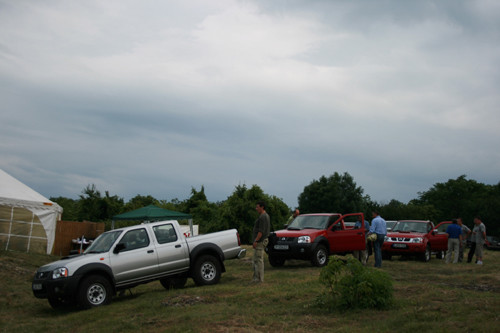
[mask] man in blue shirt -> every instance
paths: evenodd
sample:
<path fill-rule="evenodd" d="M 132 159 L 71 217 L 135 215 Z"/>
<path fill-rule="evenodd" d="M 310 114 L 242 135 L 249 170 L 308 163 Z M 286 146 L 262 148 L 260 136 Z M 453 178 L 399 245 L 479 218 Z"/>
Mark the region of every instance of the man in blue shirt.
<path fill-rule="evenodd" d="M 363 265 L 366 265 L 368 258 L 368 248 L 367 250 L 368 245 L 366 245 L 367 247 L 363 250 L 357 251 L 353 251 L 353 253 L 354 257 L 360 261 Z M 366 238 L 368 234 L 370 227 L 368 220 L 364 220 L 365 238 L 365 244 L 366 242 Z M 360 229 L 363 225 L 361 220 L 362 220 L 361 216 L 359 216 L 354 226 L 354 229 Z"/>
<path fill-rule="evenodd" d="M 373 219 L 372 220 L 370 229 L 370 233 L 374 233 L 377 235 L 377 239 L 374 242 L 375 267 L 380 268 L 382 264 L 382 254 L 381 249 L 384 242 L 385 237 L 387 233 L 386 223 L 384 219 L 381 217 L 377 211 L 373 211 L 372 214 Z"/>
<path fill-rule="evenodd" d="M 446 232 L 448 235 L 448 249 L 446 257 L 446 263 L 450 263 L 451 259 L 452 252 L 454 252 L 454 258 L 453 263 L 457 263 L 459 258 L 459 252 L 460 242 L 462 238 L 462 228 L 458 224 L 457 219 L 453 219 L 451 224 L 447 226 Z"/>

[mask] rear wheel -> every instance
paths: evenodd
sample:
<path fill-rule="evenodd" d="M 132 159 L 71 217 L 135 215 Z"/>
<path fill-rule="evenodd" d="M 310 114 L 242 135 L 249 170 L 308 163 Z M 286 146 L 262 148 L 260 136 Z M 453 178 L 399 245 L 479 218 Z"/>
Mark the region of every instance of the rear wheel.
<path fill-rule="evenodd" d="M 211 255 L 203 255 L 196 260 L 193 267 L 193 279 L 197 285 L 213 285 L 218 283 L 221 277 L 221 265 L 219 260 Z"/>
<path fill-rule="evenodd" d="M 324 245 L 318 245 L 314 251 L 312 256 L 311 261 L 314 266 L 321 267 L 325 266 L 328 262 L 328 252 Z"/>
<path fill-rule="evenodd" d="M 80 286 L 78 294 L 78 303 L 82 308 L 87 309 L 98 306 L 105 305 L 110 303 L 112 298 L 112 290 L 110 282 L 105 278 L 101 276 L 97 275 L 93 275 L 88 277 L 83 280 Z"/>

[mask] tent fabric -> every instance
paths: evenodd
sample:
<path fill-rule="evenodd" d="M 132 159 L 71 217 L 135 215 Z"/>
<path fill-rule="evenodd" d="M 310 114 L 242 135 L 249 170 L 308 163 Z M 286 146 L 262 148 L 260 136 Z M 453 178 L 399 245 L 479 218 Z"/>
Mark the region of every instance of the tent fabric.
<path fill-rule="evenodd" d="M 0 169 L 0 248 L 7 250 L 9 249 L 29 252 L 44 253 L 50 254 L 54 245 L 56 226 L 57 222 L 61 217 L 63 209 L 58 204 L 51 201 L 32 189 Z"/>
<path fill-rule="evenodd" d="M 152 221 L 164 219 L 192 219 L 192 215 L 184 213 L 167 210 L 154 205 L 150 205 L 135 210 L 114 216 L 112 220 L 135 220 Z"/>

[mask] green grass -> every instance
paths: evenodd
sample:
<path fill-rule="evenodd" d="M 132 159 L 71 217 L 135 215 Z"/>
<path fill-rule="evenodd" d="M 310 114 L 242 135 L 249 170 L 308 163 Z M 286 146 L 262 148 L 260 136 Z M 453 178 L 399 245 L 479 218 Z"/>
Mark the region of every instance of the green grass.
<path fill-rule="evenodd" d="M 383 261 L 383 269 L 393 277 L 396 303 L 390 310 L 350 310 L 329 313 L 315 305 L 316 297 L 327 291 L 318 281 L 320 269 L 301 261 L 287 262 L 284 267 L 277 269 L 270 267 L 266 261 L 265 283 L 258 285 L 249 284 L 252 274 L 252 249 L 248 248 L 247 259 L 226 261 L 227 272 L 222 275 L 221 281 L 217 286 L 196 287 L 190 279 L 184 289 L 167 291 L 157 282 L 139 286 L 123 296 L 114 298 L 111 305 L 85 311 L 54 311 L 45 300 L 36 299 L 31 293 L 31 281 L 36 268 L 58 258 L 44 255 L 34 255 L 17 252 L 0 252 L 0 332 L 43 332 L 52 331 L 76 333 L 81 332 L 309 332 L 321 331 L 350 332 L 496 332 L 500 326 L 500 252 L 485 251 L 483 266 L 464 263 L 453 265 L 434 258 L 428 263 L 412 260 L 401 260 L 397 256 L 391 261 Z M 373 256 L 368 263 L 373 266 Z"/>

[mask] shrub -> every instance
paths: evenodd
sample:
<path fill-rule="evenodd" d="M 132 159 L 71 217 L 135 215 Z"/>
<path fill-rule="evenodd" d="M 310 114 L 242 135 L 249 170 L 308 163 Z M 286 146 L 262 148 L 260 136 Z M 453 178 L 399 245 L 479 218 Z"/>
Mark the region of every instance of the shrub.
<path fill-rule="evenodd" d="M 328 292 L 318 297 L 318 305 L 324 306 L 330 310 L 336 309 L 341 310 L 356 308 L 375 308 L 382 309 L 390 307 L 393 303 L 393 283 L 391 277 L 385 272 L 375 268 L 363 266 L 359 261 L 351 257 L 345 259 L 336 257 L 332 257 L 329 261 L 328 265 L 324 267 L 320 273 L 320 283 L 324 284 L 327 288 Z"/>

